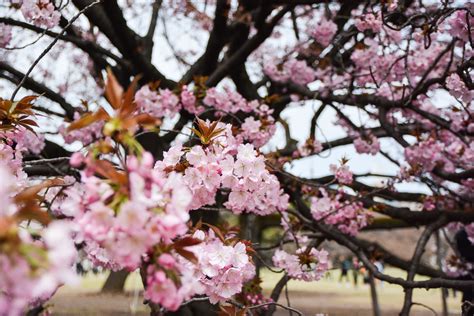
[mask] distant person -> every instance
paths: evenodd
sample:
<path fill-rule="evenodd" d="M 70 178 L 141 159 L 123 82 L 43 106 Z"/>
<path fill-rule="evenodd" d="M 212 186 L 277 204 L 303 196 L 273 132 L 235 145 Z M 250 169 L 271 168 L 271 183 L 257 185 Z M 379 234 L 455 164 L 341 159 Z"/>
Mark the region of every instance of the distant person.
<path fill-rule="evenodd" d="M 341 284 L 344 278 L 346 282 L 346 286 L 349 287 L 349 282 L 350 282 L 349 278 L 348 273 L 351 268 L 351 261 L 347 256 L 341 263 L 341 273 L 339 281 Z"/>
<path fill-rule="evenodd" d="M 354 287 L 357 288 L 358 286 L 358 280 L 360 272 L 360 270 L 361 266 L 359 261 L 357 257 L 354 257 L 352 261 L 352 265 L 353 277 Z"/>
<path fill-rule="evenodd" d="M 366 268 L 362 263 L 360 269 L 360 274 L 361 274 L 363 279 L 363 283 L 364 285 L 368 285 L 369 283 L 369 276 L 368 272 Z"/>
<path fill-rule="evenodd" d="M 383 260 L 381 259 L 379 259 L 375 261 L 374 264 L 378 271 L 378 272 L 383 273 L 384 271 L 384 267 Z M 380 281 L 380 282 L 382 288 L 384 284 L 383 281 Z"/>
<path fill-rule="evenodd" d="M 329 257 L 328 262 L 328 268 L 327 272 L 325 276 L 327 280 L 331 280 L 332 282 L 332 272 L 331 272 L 333 269 L 333 262 Z"/>

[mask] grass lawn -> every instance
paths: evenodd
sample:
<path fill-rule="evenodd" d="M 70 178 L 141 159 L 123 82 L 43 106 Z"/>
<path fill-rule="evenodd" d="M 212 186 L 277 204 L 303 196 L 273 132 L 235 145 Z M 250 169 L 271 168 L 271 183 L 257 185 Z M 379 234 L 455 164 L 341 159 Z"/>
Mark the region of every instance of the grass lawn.
<path fill-rule="evenodd" d="M 132 273 L 128 278 L 125 286 L 127 293 L 120 295 L 98 295 L 100 289 L 108 274 L 89 274 L 83 277 L 79 286 L 61 288 L 52 300 L 53 308 L 53 315 L 142 315 L 147 315 L 147 307 L 142 304 L 142 286 L 140 277 L 138 273 Z M 369 286 L 360 284 L 356 289 L 352 284 L 338 283 L 339 271 L 333 271 L 329 277 L 317 282 L 308 283 L 297 281 L 290 281 L 288 285 L 288 295 L 292 306 L 301 310 L 306 315 L 313 315 L 320 313 L 331 315 L 371 315 L 371 303 Z M 383 315 L 397 315 L 403 303 L 403 290 L 398 286 L 379 282 L 377 288 L 379 302 L 381 306 Z M 441 290 L 431 290 L 415 289 L 413 301 L 429 306 L 437 311 L 441 311 Z M 268 294 L 281 276 L 264 269 L 261 274 L 264 291 Z M 451 315 L 460 315 L 460 305 L 461 293 L 457 293 L 457 297 L 453 299 L 451 290 L 448 302 L 449 310 Z M 433 315 L 433 313 L 420 306 L 415 306 L 411 315 Z M 393 276 L 405 277 L 404 271 L 388 267 L 385 272 Z M 280 297 L 280 302 L 287 305 L 284 291 Z M 279 311 L 278 315 L 288 315 L 288 312 Z M 424 277 L 417 277 L 421 281 Z M 358 282 L 362 282 L 361 277 Z"/>

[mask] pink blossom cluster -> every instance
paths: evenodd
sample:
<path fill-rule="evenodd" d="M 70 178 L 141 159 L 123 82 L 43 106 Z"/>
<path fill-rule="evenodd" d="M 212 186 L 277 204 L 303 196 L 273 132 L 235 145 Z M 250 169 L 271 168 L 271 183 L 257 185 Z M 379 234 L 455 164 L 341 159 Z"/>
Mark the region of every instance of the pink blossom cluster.
<path fill-rule="evenodd" d="M 168 89 L 160 89 L 157 91 L 153 90 L 147 85 L 138 90 L 135 96 L 135 101 L 142 112 L 148 113 L 156 117 L 164 117 L 173 116 L 183 109 L 195 115 L 199 115 L 205 111 L 206 107 L 211 107 L 216 110 L 216 116 L 222 116 L 228 113 L 236 113 L 240 111 L 247 113 L 253 112 L 258 113 L 266 110 L 264 106 L 261 110 L 262 105 L 256 100 L 247 101 L 242 95 L 226 86 L 222 91 L 216 88 L 209 88 L 206 92 L 201 104 L 193 91 L 187 85 L 183 86 L 179 95 Z"/>
<path fill-rule="evenodd" d="M 184 85 L 180 94 L 180 98 L 183 109 L 194 115 L 199 115 L 205 111 L 205 110 L 204 106 L 199 104 L 196 97 L 194 93 L 188 86 Z"/>
<path fill-rule="evenodd" d="M 353 143 L 355 148 L 357 152 L 361 154 L 365 154 L 376 155 L 380 150 L 380 145 L 379 141 L 377 137 L 371 134 L 370 135 L 364 136 L 360 136 L 354 139 Z"/>
<path fill-rule="evenodd" d="M 330 167 L 330 171 L 335 174 L 334 175 L 336 180 L 341 184 L 351 184 L 353 180 L 353 175 L 349 168 L 346 164 L 341 164 L 340 166 L 334 165 L 336 164 L 331 164 Z"/>
<path fill-rule="evenodd" d="M 204 294 L 204 289 L 196 275 L 198 273 L 196 265 L 186 260 L 174 253 L 162 253 L 155 262 L 151 262 L 146 271 L 146 285 L 144 295 L 145 299 L 149 300 L 154 303 L 162 306 L 168 310 L 173 311 L 177 310 L 181 305 L 185 301 L 197 294 Z"/>
<path fill-rule="evenodd" d="M 23 155 L 21 151 L 6 144 L 0 143 L 0 165 L 5 168 L 14 176 L 16 180 L 16 184 L 21 187 L 25 186 L 27 181 L 27 174 L 23 171 L 22 165 Z M 7 182 L 6 180 L 4 186 L 7 186 Z"/>
<path fill-rule="evenodd" d="M 135 97 L 135 101 L 139 107 L 142 112 L 150 114 L 156 117 L 163 117 L 168 116 L 172 117 L 178 113 L 180 109 L 179 104 L 179 99 L 171 90 L 167 89 L 159 89 L 159 91 L 155 91 L 151 89 L 147 84 L 140 89 L 136 92 Z"/>
<path fill-rule="evenodd" d="M 452 256 L 446 260 L 446 263 L 443 269 L 446 274 L 451 277 L 456 278 L 468 275 L 470 275 L 472 270 L 474 269 L 474 264 L 471 263 L 454 256 Z"/>
<path fill-rule="evenodd" d="M 355 66 L 353 70 L 356 77 L 355 83 L 359 86 L 364 87 L 376 88 L 374 93 L 391 99 L 397 99 L 402 97 L 402 89 L 399 89 L 400 83 L 406 80 L 415 83 L 422 78 L 423 75 L 435 61 L 446 46 L 438 42 L 434 42 L 428 49 L 422 48 L 422 38 L 419 38 L 412 42 L 411 48 L 408 57 L 409 63 L 404 63 L 404 52 L 394 48 L 392 44 L 401 45 L 404 37 L 397 33 L 387 31 L 382 29 L 377 35 L 377 39 L 371 38 L 365 38 L 362 44 L 353 51 L 351 58 Z M 443 75 L 443 71 L 449 63 L 449 56 L 443 56 L 430 73 L 430 77 L 438 77 Z M 387 47 L 381 50 L 381 45 L 385 45 Z"/>
<path fill-rule="evenodd" d="M 4 142 L 10 146 L 15 147 L 15 150 L 23 152 L 27 152 L 35 154 L 39 154 L 43 149 L 45 145 L 44 140 L 44 134 L 37 134 L 30 130 L 22 126 L 18 126 L 14 129 L 0 132 L 0 139 L 6 141 Z"/>
<path fill-rule="evenodd" d="M 54 294 L 58 287 L 66 283 L 72 283 L 76 281 L 76 276 L 72 268 L 76 257 L 76 250 L 66 223 L 58 222 L 51 223 L 42 233 L 42 242 L 35 241 L 25 234 L 21 234 L 22 238 L 22 244 L 17 247 L 29 248 L 28 255 L 38 254 L 41 258 L 41 264 L 36 264 L 29 258 L 20 253 L 10 254 L 0 253 L 0 271 L 2 275 L 0 279 L 0 315 L 24 315 L 27 309 L 32 306 L 42 303 L 48 299 Z"/>
<path fill-rule="evenodd" d="M 433 44 L 427 49 L 414 49 L 411 56 L 412 62 L 408 64 L 408 68 L 410 73 L 410 79 L 414 82 L 418 81 L 426 70 L 430 67 L 445 47 L 445 46 L 438 42 Z M 440 60 L 439 67 L 435 68 L 430 75 L 433 77 L 438 77 L 442 75 L 446 66 L 449 62 L 449 58 L 450 57 L 446 56 Z"/>
<path fill-rule="evenodd" d="M 309 66 L 304 60 L 298 60 L 293 58 L 288 60 L 281 66 L 278 65 L 273 61 L 265 63 L 264 67 L 264 71 L 266 75 L 270 77 L 273 81 L 285 83 L 290 81 L 300 85 L 305 85 L 310 83 L 315 80 L 315 73 L 314 69 Z"/>
<path fill-rule="evenodd" d="M 469 143 L 465 143 L 457 137 L 448 131 L 444 130 L 439 132 L 439 139 L 445 146 L 444 152 L 448 161 L 449 162 L 444 162 L 443 166 L 446 171 L 450 172 L 454 172 L 456 167 L 466 169 L 470 169 L 474 168 L 474 142 L 469 140 Z M 467 130 L 469 133 L 469 125 Z"/>
<path fill-rule="evenodd" d="M 262 123 L 262 120 L 256 120 L 253 116 L 246 118 L 241 127 L 242 131 L 239 135 L 252 144 L 257 148 L 261 147 L 269 141 L 269 140 L 274 134 L 276 130 L 276 125 L 274 124 L 274 120 L 272 116 L 267 116 L 263 121 L 266 123 Z"/>
<path fill-rule="evenodd" d="M 320 153 L 323 149 L 323 146 L 321 142 L 317 140 L 310 138 L 306 140 L 304 144 L 298 147 L 297 151 L 294 152 L 293 157 L 294 158 L 306 157 L 312 155 Z"/>
<path fill-rule="evenodd" d="M 256 294 L 249 293 L 244 295 L 245 302 L 249 305 L 263 305 L 264 304 L 273 302 L 274 301 L 270 298 L 266 298 L 263 294 L 260 293 Z M 268 309 L 268 305 L 265 305 L 261 307 L 263 308 L 261 309 Z"/>
<path fill-rule="evenodd" d="M 197 230 L 192 237 L 202 242 L 186 248 L 195 255 L 197 262 L 192 262 L 174 253 L 162 253 L 155 262 L 151 262 L 147 269 L 147 274 L 145 294 L 145 298 L 172 311 L 176 310 L 186 300 L 197 294 L 205 294 L 213 304 L 226 301 L 242 291 L 244 283 L 255 276 L 255 266 L 251 263 L 251 258 L 247 253 L 246 246 L 241 241 L 234 244 L 224 243 L 221 239 L 217 238 L 211 229 L 207 234 L 201 230 Z"/>
<path fill-rule="evenodd" d="M 12 38 L 12 27 L 3 23 L 0 23 L 0 48 L 5 48 L 10 42 Z"/>
<path fill-rule="evenodd" d="M 49 0 L 21 0 L 21 11 L 25 19 L 33 23 L 34 25 L 42 27 L 51 28 L 58 25 L 61 15 L 55 8 L 53 3 Z"/>
<path fill-rule="evenodd" d="M 77 225 L 78 234 L 77 239 L 86 243 L 89 256 L 97 264 L 113 268 L 126 268 L 132 270 L 139 266 L 143 255 L 153 246 L 160 243 L 170 243 L 172 239 L 187 232 L 187 222 L 189 218 L 188 208 L 191 200 L 191 194 L 184 184 L 182 176 L 176 173 L 170 173 L 165 177 L 157 170 L 153 169 L 154 161 L 150 153 L 145 153 L 139 158 L 130 155 L 127 161 L 127 174 L 128 192 L 124 192 L 125 188 L 113 186 L 109 181 L 101 179 L 93 175 L 95 171 L 95 161 L 86 157 L 87 167 L 82 173 L 81 180 L 81 186 L 73 186 L 68 193 L 68 198 L 65 202 L 71 209 L 75 210 L 74 221 Z"/>
<path fill-rule="evenodd" d="M 430 211 L 434 210 L 436 207 L 436 199 L 434 197 L 428 196 L 430 197 L 426 197 L 423 201 L 423 210 Z"/>
<path fill-rule="evenodd" d="M 8 168 L 9 172 L 15 176 L 18 186 L 23 188 L 27 183 L 27 176 L 23 169 L 23 154 L 27 152 L 35 154 L 40 153 L 44 146 L 44 138 L 42 135 L 38 135 L 23 127 L 19 127 L 15 129 L 0 132 L 0 163 L 4 166 Z"/>
<path fill-rule="evenodd" d="M 372 13 L 368 13 L 360 17 L 355 20 L 355 25 L 358 30 L 362 32 L 369 30 L 373 31 L 374 33 L 378 33 L 381 31 L 382 27 L 382 19 L 380 13 L 376 14 Z"/>
<path fill-rule="evenodd" d="M 222 111 L 221 115 L 228 113 L 235 113 L 241 111 L 247 113 L 257 110 L 260 104 L 255 100 L 249 102 L 241 95 L 238 92 L 234 91 L 228 87 L 224 87 L 224 91 L 220 91 L 216 88 L 211 88 L 206 91 L 206 95 L 203 100 L 203 103 L 208 106 L 216 109 Z M 215 113 L 218 115 L 220 113 Z"/>
<path fill-rule="evenodd" d="M 263 215 L 271 214 L 277 210 L 286 210 L 288 203 L 288 195 L 284 194 L 276 177 L 268 172 L 265 166 L 265 159 L 263 155 L 259 155 L 252 144 L 241 144 L 232 134 L 231 124 L 225 125 L 221 123 L 217 126 L 224 129 L 222 136 L 216 137 L 216 143 L 211 146 L 205 147 L 197 145 L 188 150 L 185 155 L 181 145 L 174 146 L 165 154 L 163 160 L 157 163 L 156 168 L 162 172 L 175 167 L 184 156 L 188 165 L 184 171 L 183 180 L 193 194 L 193 198 L 190 208 L 195 209 L 207 204 L 211 205 L 215 203 L 215 197 L 218 190 L 223 189 L 230 190 L 225 206 L 238 214 L 245 211 Z"/>
<path fill-rule="evenodd" d="M 315 248 L 308 249 L 307 247 L 302 247 L 297 250 L 295 254 L 291 254 L 281 249 L 275 251 L 272 259 L 275 266 L 284 270 L 291 278 L 308 282 L 313 281 L 317 281 L 321 279 L 329 268 L 328 259 L 328 253 L 325 249 L 319 250 Z"/>
<path fill-rule="evenodd" d="M 342 127 L 347 132 L 349 136 L 353 138 L 353 144 L 357 153 L 361 154 L 365 154 L 376 155 L 380 150 L 380 143 L 377 137 L 370 132 L 364 131 L 364 133 L 360 133 L 360 129 L 356 129 L 352 126 L 344 119 L 338 118 L 335 123 Z"/>
<path fill-rule="evenodd" d="M 311 26 L 311 31 L 310 35 L 320 44 L 325 47 L 328 46 L 331 42 L 334 36 L 337 32 L 337 25 L 331 20 L 329 20 L 325 18 L 321 18 L 318 22 L 317 24 L 312 27 Z"/>
<path fill-rule="evenodd" d="M 81 142 L 84 146 L 91 144 L 102 137 L 103 135 L 102 131 L 104 126 L 104 121 L 100 120 L 81 128 L 69 131 L 66 124 L 61 125 L 59 128 L 59 132 L 64 139 L 66 143 L 70 144 L 76 141 Z M 74 119 L 78 120 L 81 116 L 77 111 L 74 115 Z"/>
<path fill-rule="evenodd" d="M 439 112 L 442 114 L 440 115 L 445 117 L 450 120 L 450 127 L 453 131 L 457 132 L 465 130 L 469 133 L 474 133 L 474 121 L 470 120 L 470 116 L 474 111 L 467 109 L 464 111 L 454 111 L 451 109 L 447 109 Z"/>
<path fill-rule="evenodd" d="M 436 166 L 440 166 L 446 164 L 444 163 L 450 164 L 450 163 L 443 154 L 444 144 L 433 139 L 428 139 L 428 140 L 420 142 L 416 144 L 405 149 L 405 156 L 406 160 L 411 166 L 416 168 L 422 171 L 432 171 Z"/>
<path fill-rule="evenodd" d="M 360 202 L 341 201 L 342 197 L 342 191 L 333 196 L 331 196 L 325 189 L 320 189 L 321 197 L 313 197 L 311 200 L 311 212 L 315 220 L 322 220 L 327 224 L 335 226 L 343 233 L 355 236 L 361 229 L 368 225 L 371 218 L 371 214 L 364 210 L 362 203 Z"/>
<path fill-rule="evenodd" d="M 215 236 L 213 230 L 210 230 L 207 235 L 203 231 L 197 230 L 192 237 L 202 240 L 204 242 L 193 247 L 192 250 L 198 259 L 197 275 L 201 284 L 204 288 L 204 293 L 208 296 L 211 303 L 224 302 L 229 299 L 234 295 L 240 293 L 245 282 L 251 280 L 255 275 L 255 267 L 251 261 L 251 258 L 247 252 L 246 245 L 241 242 L 232 243 L 228 244 Z"/>
<path fill-rule="evenodd" d="M 415 174 L 419 172 L 430 172 L 437 167 L 446 172 L 452 173 L 459 169 L 467 170 L 474 167 L 474 143 L 471 141 L 465 142 L 460 139 L 450 131 L 442 130 L 437 132 L 436 138 L 433 134 L 428 135 L 427 133 L 420 136 L 417 142 L 405 149 L 405 157 Z M 473 130 L 474 126 L 468 116 L 470 114 L 463 111 L 454 111 L 450 108 L 445 111 L 432 111 L 434 110 L 425 106 L 421 108 L 430 113 L 436 113 L 435 115 L 443 116 L 450 120 L 450 128 L 452 131 L 459 132 L 467 131 L 468 134 Z M 428 130 L 436 127 L 430 122 L 425 122 L 416 117 L 416 119 L 423 123 Z"/>
<path fill-rule="evenodd" d="M 16 147 L 22 151 L 27 152 L 34 154 L 39 154 L 43 149 L 45 145 L 45 139 L 43 134 L 35 133 L 25 128 L 21 127 L 17 127 L 8 137 L 16 143 Z"/>
<path fill-rule="evenodd" d="M 452 15 L 446 22 L 449 26 L 449 33 L 454 37 L 459 38 L 465 42 L 469 42 L 469 37 L 474 37 L 474 32 L 472 29 L 472 25 L 474 25 L 474 18 L 471 14 L 466 12 L 462 10 L 459 10 L 452 14 Z M 469 25 L 468 23 L 469 20 Z"/>
<path fill-rule="evenodd" d="M 0 176 L 2 183 L 0 190 L 0 200 L 2 207 L 0 213 L 0 222 L 10 235 L 2 241 L 3 245 L 0 254 L 0 272 L 2 276 L 0 280 L 0 315 L 24 315 L 29 307 L 47 300 L 56 290 L 60 286 L 67 282 L 74 282 L 75 276 L 72 267 L 76 257 L 76 250 L 71 237 L 70 226 L 65 221 L 54 221 L 47 226 L 36 229 L 35 234 L 41 238 L 33 239 L 30 233 L 31 228 L 26 228 L 12 221 L 18 210 L 17 206 L 12 199 L 18 188 L 16 177 L 4 165 L 0 165 Z M 8 245 L 9 239 L 14 240 L 11 234 L 16 234 L 18 238 L 13 244 Z"/>
<path fill-rule="evenodd" d="M 469 178 L 461 181 L 462 186 L 460 187 L 458 191 L 460 195 L 467 199 L 474 199 L 474 180 L 473 178 Z"/>
<path fill-rule="evenodd" d="M 453 72 L 446 80 L 446 86 L 448 89 L 451 95 L 460 100 L 468 104 L 473 100 L 474 94 L 474 93 L 467 88 L 465 84 L 461 79 L 458 74 L 454 73 Z"/>

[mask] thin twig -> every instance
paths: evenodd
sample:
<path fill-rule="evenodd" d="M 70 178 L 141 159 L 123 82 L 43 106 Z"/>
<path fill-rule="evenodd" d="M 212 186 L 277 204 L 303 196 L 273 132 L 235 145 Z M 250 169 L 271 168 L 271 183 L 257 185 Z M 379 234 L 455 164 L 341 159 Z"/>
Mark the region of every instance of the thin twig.
<path fill-rule="evenodd" d="M 13 92 L 10 99 L 13 101 L 16 95 L 28 77 L 36 66 L 40 61 L 53 47 L 57 43 L 61 36 L 65 34 L 66 30 L 86 11 L 90 8 L 101 2 L 101 0 L 98 0 L 85 7 L 76 14 L 62 30 L 54 39 L 48 46 L 38 57 L 33 63 L 25 74 L 24 76 Z"/>
<path fill-rule="evenodd" d="M 56 157 L 58 158 L 41 159 L 28 161 L 24 161 L 23 164 L 26 165 L 37 165 L 54 163 L 59 162 L 69 161 L 70 159 L 70 157 Z"/>

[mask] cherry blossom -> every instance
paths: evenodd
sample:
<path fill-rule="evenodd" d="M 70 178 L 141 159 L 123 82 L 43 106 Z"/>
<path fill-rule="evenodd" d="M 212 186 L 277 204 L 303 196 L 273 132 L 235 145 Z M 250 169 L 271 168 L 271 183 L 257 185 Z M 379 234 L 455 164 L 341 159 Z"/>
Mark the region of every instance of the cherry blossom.
<path fill-rule="evenodd" d="M 309 67 L 305 61 L 293 59 L 289 59 L 280 67 L 277 66 L 272 62 L 267 63 L 264 68 L 265 73 L 273 80 L 279 82 L 286 82 L 291 81 L 298 84 L 305 85 L 315 80 L 315 73 L 313 69 Z"/>
<path fill-rule="evenodd" d="M 346 234 L 355 235 L 363 228 L 367 226 L 372 216 L 368 211 L 364 210 L 362 203 L 358 202 L 340 201 L 344 192 L 339 192 L 332 197 L 325 189 L 319 189 L 321 197 L 313 197 L 311 200 L 311 211 L 314 219 L 323 221 L 328 224 L 336 226 L 340 231 Z"/>
<path fill-rule="evenodd" d="M 2 48 L 7 47 L 7 46 L 10 42 L 12 38 L 12 27 L 8 25 L 1 23 L 0 24 L 0 48 Z"/>
<path fill-rule="evenodd" d="M 61 221 L 54 222 L 36 232 L 40 240 L 34 240 L 28 229 L 16 221 L 20 209 L 13 200 L 13 196 L 19 188 L 10 171 L 2 165 L 0 169 L 0 174 L 4 182 L 0 191 L 0 200 L 2 204 L 2 209 L 0 213 L 0 222 L 3 228 L 9 232 L 0 244 L 2 250 L 0 254 L 0 270 L 3 276 L 0 281 L 0 315 L 23 315 L 28 308 L 47 300 L 54 294 L 58 287 L 66 283 L 72 283 L 77 279 L 72 267 L 76 258 L 76 250 L 71 237 L 71 231 L 69 223 Z"/>
<path fill-rule="evenodd" d="M 223 204 L 237 214 L 245 211 L 263 215 L 270 214 L 278 210 L 285 210 L 288 203 L 288 196 L 282 192 L 279 182 L 275 176 L 269 173 L 265 166 L 264 156 L 258 154 L 253 145 L 249 144 L 238 144 L 236 139 L 232 135 L 231 126 L 222 124 L 217 127 L 226 129 L 223 135 L 216 138 L 217 144 L 204 149 L 198 145 L 190 149 L 186 155 L 181 156 L 182 147 L 172 148 L 165 156 L 164 161 L 157 163 L 156 168 L 162 172 L 170 168 L 174 168 L 180 157 L 185 157 L 189 165 L 184 171 L 183 180 L 194 195 L 190 209 L 196 209 L 207 204 L 213 204 L 218 189 L 230 189 L 227 202 Z"/>
<path fill-rule="evenodd" d="M 355 20 L 355 25 L 359 31 L 363 32 L 367 30 L 371 30 L 375 33 L 381 32 L 380 31 L 382 27 L 382 22 L 380 14 L 378 14 L 368 13 Z"/>
<path fill-rule="evenodd" d="M 62 202 L 77 210 L 73 215 L 78 231 L 78 240 L 90 244 L 95 254 L 100 249 L 107 267 L 135 269 L 140 265 L 143 255 L 154 245 L 161 242 L 168 243 L 174 238 L 187 232 L 187 222 L 189 218 L 188 207 L 191 200 L 191 194 L 183 184 L 182 176 L 171 172 L 166 178 L 161 178 L 157 172 L 153 170 L 153 160 L 150 154 L 146 153 L 140 158 L 130 156 L 127 162 L 127 180 L 130 184 L 129 189 L 129 196 L 123 196 L 106 182 L 94 176 L 86 169 L 82 174 L 81 185 L 73 187 L 67 192 L 69 198 Z M 112 203 L 106 202 L 112 198 Z M 88 160 L 89 164 L 95 162 Z"/>
<path fill-rule="evenodd" d="M 43 26 L 49 28 L 56 26 L 59 22 L 60 18 L 60 14 L 55 8 L 53 3 L 49 0 L 21 0 L 21 11 L 26 20 L 33 22 L 37 26 Z"/>
<path fill-rule="evenodd" d="M 357 152 L 361 154 L 365 154 L 376 155 L 380 150 L 380 144 L 377 138 L 373 135 L 369 135 L 368 137 L 359 137 L 355 139 L 354 140 L 354 146 Z"/>
<path fill-rule="evenodd" d="M 320 280 L 324 275 L 328 269 L 328 252 L 324 250 L 319 250 L 312 248 L 303 247 L 298 249 L 295 254 L 290 254 L 282 250 L 276 250 L 272 259 L 275 266 L 284 270 L 291 278 L 308 282 Z"/>
<path fill-rule="evenodd" d="M 315 26 L 311 27 L 311 36 L 320 44 L 325 47 L 328 46 L 337 31 L 337 26 L 332 20 L 328 20 L 324 18 L 321 18 Z"/>
<path fill-rule="evenodd" d="M 350 171 L 348 166 L 346 164 L 342 164 L 339 166 L 332 164 L 330 166 L 330 171 L 334 173 L 335 177 L 340 184 L 351 184 L 353 180 L 353 176 L 351 171 Z"/>
<path fill-rule="evenodd" d="M 92 143 L 98 139 L 102 137 L 102 130 L 104 126 L 104 121 L 98 121 L 82 128 L 69 131 L 66 124 L 61 125 L 59 129 L 59 133 L 63 136 L 65 142 L 70 144 L 76 141 L 80 142 L 84 145 L 88 145 Z M 74 115 L 75 119 L 79 119 L 80 115 L 77 111 Z"/>
<path fill-rule="evenodd" d="M 201 6 L 191 1 L 162 1 L 157 19 L 157 8 L 148 2 L 128 1 L 84 4 L 80 1 L 12 0 L 1 6 L 0 41 L 1 54 L 0 143 L 0 237 L 0 314 L 22 315 L 46 302 L 61 284 L 72 281 L 76 249 L 96 267 L 108 270 L 141 270 L 145 299 L 154 314 L 179 309 L 183 304 L 192 305 L 196 295 L 224 309 L 231 301 L 236 314 L 247 311 L 264 312 L 255 304 L 268 303 L 265 313 L 277 308 L 263 296 L 255 260 L 264 247 L 254 246 L 281 237 L 281 247 L 273 253 L 273 265 L 294 280 L 319 281 L 328 268 L 328 252 L 315 248 L 320 239 L 335 241 L 360 257 L 369 271 L 377 268 L 364 255 L 379 255 L 357 238 L 360 231 L 377 228 L 382 215 L 384 224 L 396 230 L 399 222 L 415 227 L 431 227 L 441 220 L 433 234 L 447 226 L 446 234 L 439 234 L 441 242 L 464 238 L 467 247 L 474 243 L 472 215 L 474 184 L 474 133 L 472 79 L 473 6 L 466 1 L 395 1 L 370 2 L 317 1 L 309 6 L 305 1 L 210 1 Z M 437 279 L 422 281 L 390 277 L 390 271 L 380 271 L 373 276 L 404 287 L 405 302 L 411 302 L 411 288 L 453 287 L 454 281 L 465 291 L 471 287 L 471 259 L 457 243 L 452 244 L 457 257 L 441 258 Z M 407 269 L 385 245 L 377 248 L 390 264 Z M 409 315 L 412 304 L 404 304 L 400 315 Z M 416 271 L 420 266 L 415 254 L 411 261 Z M 426 248 L 425 238 L 419 239 L 418 248 Z M 271 294 L 278 302 L 278 287 Z"/>
<path fill-rule="evenodd" d="M 459 99 L 467 103 L 471 102 L 473 98 L 473 94 L 472 91 L 469 91 L 462 80 L 460 78 L 458 74 L 454 73 L 453 72 L 446 80 L 446 85 L 449 91 L 454 97 Z"/>
<path fill-rule="evenodd" d="M 219 301 L 225 301 L 241 291 L 244 283 L 254 277 L 255 273 L 255 267 L 252 263 L 250 257 L 247 253 L 246 247 L 241 241 L 233 245 L 226 245 L 219 239 L 215 235 L 212 230 L 205 238 L 202 231 L 197 231 L 194 236 L 204 238 L 204 243 L 194 246 L 193 251 L 197 256 L 199 263 L 199 279 L 204 288 L 204 292 L 209 298 L 211 303 L 215 303 Z"/>

